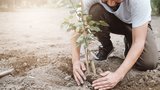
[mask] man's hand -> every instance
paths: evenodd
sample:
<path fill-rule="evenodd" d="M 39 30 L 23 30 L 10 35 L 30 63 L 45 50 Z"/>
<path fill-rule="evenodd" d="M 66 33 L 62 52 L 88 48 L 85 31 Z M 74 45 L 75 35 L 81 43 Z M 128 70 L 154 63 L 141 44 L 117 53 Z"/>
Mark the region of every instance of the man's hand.
<path fill-rule="evenodd" d="M 83 71 L 87 70 L 86 69 L 86 68 L 83 62 L 79 60 L 75 61 L 73 63 L 73 74 L 76 81 L 78 85 L 82 84 L 85 82 L 82 80 L 86 80 L 86 76 L 85 76 Z"/>
<path fill-rule="evenodd" d="M 116 86 L 118 82 L 122 80 L 123 77 L 122 77 L 116 73 L 114 72 L 106 71 L 106 72 L 99 74 L 103 77 L 101 78 L 100 78 L 94 81 L 93 82 L 92 87 L 93 85 L 94 89 L 102 90 L 106 90 L 111 89 Z"/>

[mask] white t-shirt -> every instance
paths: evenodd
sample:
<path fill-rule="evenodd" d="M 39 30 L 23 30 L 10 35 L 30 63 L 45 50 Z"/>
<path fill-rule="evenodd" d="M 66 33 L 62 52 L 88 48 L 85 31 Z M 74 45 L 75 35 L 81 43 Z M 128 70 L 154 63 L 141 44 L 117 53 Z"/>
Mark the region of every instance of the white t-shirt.
<path fill-rule="evenodd" d="M 100 3 L 107 11 L 113 14 L 117 17 L 122 21 L 129 24 L 133 24 L 132 25 L 133 28 L 141 26 L 146 23 L 146 22 L 151 21 L 151 7 L 150 0 L 123 0 L 123 1 L 120 5 L 118 9 L 116 11 L 112 11 L 110 7 L 109 7 L 100 0 L 83 0 L 84 6 L 84 8 L 87 12 L 87 14 L 89 10 L 92 5 L 96 3 Z"/>

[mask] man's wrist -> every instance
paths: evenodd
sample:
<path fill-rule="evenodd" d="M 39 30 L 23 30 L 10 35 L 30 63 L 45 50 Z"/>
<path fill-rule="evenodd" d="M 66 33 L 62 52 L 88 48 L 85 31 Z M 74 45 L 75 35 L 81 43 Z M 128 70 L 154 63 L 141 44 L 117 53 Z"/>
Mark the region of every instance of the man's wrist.
<path fill-rule="evenodd" d="M 80 60 L 78 59 L 72 59 L 72 63 L 74 63 Z"/>
<path fill-rule="evenodd" d="M 117 69 L 115 72 L 120 78 L 121 81 L 125 76 L 127 74 L 125 73 L 124 72 Z"/>

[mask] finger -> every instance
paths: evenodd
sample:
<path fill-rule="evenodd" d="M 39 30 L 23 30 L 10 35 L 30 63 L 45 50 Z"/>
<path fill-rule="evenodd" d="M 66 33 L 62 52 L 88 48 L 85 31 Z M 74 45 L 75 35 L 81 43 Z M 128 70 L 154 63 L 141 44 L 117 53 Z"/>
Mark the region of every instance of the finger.
<path fill-rule="evenodd" d="M 105 85 L 109 85 L 111 84 L 107 81 L 103 81 L 96 83 L 92 84 L 93 87 L 101 86 Z"/>
<path fill-rule="evenodd" d="M 92 82 L 93 84 L 98 83 L 104 81 L 108 80 L 107 79 L 106 77 L 101 77 L 103 78 L 100 78 Z"/>
<path fill-rule="evenodd" d="M 100 74 L 102 76 L 106 76 L 112 72 L 109 71 L 107 71 Z"/>
<path fill-rule="evenodd" d="M 74 73 L 74 78 L 76 82 L 78 85 L 79 87 L 80 83 L 75 74 Z"/>
<path fill-rule="evenodd" d="M 113 87 L 110 85 L 105 85 L 101 86 L 97 86 L 93 88 L 95 89 L 100 89 L 109 88 Z"/>
<path fill-rule="evenodd" d="M 75 74 L 77 77 L 77 78 L 80 82 L 82 85 L 84 83 L 82 78 L 81 77 L 78 72 L 75 72 Z"/>
<path fill-rule="evenodd" d="M 100 90 L 108 90 L 114 88 L 112 87 L 107 87 L 103 88 L 98 89 Z"/>
<path fill-rule="evenodd" d="M 84 80 L 86 80 L 86 76 L 84 74 L 82 70 L 77 70 L 78 73 L 82 76 Z"/>
<path fill-rule="evenodd" d="M 100 90 L 107 90 L 105 89 L 97 89 Z"/>
<path fill-rule="evenodd" d="M 86 71 L 86 68 L 83 62 L 81 62 L 81 67 L 83 71 Z"/>

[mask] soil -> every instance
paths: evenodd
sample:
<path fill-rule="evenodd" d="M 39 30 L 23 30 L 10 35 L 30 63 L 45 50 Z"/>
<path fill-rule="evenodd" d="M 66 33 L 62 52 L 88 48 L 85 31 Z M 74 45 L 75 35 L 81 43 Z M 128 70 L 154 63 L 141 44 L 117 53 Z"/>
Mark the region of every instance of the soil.
<path fill-rule="evenodd" d="M 86 81 L 84 85 L 78 87 L 73 78 L 72 73 L 71 53 L 71 48 L 69 40 L 70 33 L 65 32 L 65 30 L 60 28 L 60 24 L 62 23 L 64 17 L 68 16 L 68 10 L 63 8 L 56 8 L 51 10 L 45 10 L 41 11 L 41 10 L 35 11 L 37 10 L 30 10 L 14 12 L 0 12 L 0 71 L 6 70 L 10 68 L 15 68 L 15 72 L 10 75 L 0 78 L 0 90 L 12 89 L 15 90 L 91 90 L 91 84 Z M 160 90 L 160 63 L 155 70 L 150 70 L 143 72 L 137 70 L 133 68 L 126 76 L 113 90 Z M 123 36 L 117 35 L 112 34 L 112 39 L 115 49 L 113 53 L 109 56 L 108 60 L 103 61 L 101 62 L 95 61 L 95 65 L 105 71 L 107 70 L 114 71 L 120 66 L 124 59 L 123 53 L 124 51 Z M 160 21 L 160 17 L 156 16 L 153 16 L 152 24 L 157 41 L 157 45 L 159 49 L 160 54 L 160 27 L 159 25 Z M 92 50 L 97 50 L 99 44 L 93 44 Z"/>

